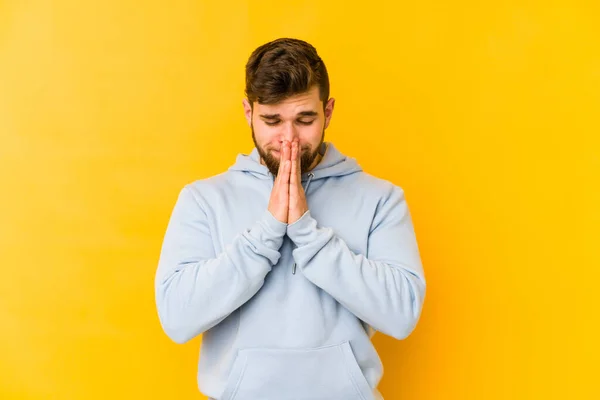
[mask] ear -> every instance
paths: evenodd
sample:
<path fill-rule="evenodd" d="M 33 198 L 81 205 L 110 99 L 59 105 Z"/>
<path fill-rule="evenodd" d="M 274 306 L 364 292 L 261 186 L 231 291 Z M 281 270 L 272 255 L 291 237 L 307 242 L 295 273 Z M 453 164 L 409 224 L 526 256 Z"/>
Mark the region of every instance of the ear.
<path fill-rule="evenodd" d="M 333 112 L 335 103 L 335 99 L 334 98 L 330 98 L 327 102 L 324 112 L 325 116 L 325 123 L 324 130 L 325 128 L 326 130 L 329 125 Z"/>
<path fill-rule="evenodd" d="M 249 126 L 253 125 L 252 124 L 252 108 L 248 100 L 244 98 L 243 103 L 245 117 Z"/>

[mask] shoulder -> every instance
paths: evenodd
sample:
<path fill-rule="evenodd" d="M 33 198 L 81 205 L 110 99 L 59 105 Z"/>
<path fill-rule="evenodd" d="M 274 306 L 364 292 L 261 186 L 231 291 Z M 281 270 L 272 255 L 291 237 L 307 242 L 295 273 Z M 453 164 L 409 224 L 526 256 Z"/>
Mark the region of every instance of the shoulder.
<path fill-rule="evenodd" d="M 222 191 L 224 187 L 229 186 L 230 176 L 231 172 L 227 171 L 215 175 L 186 182 L 179 188 L 179 197 L 197 203 L 201 205 L 206 202 L 206 199 L 212 197 L 213 194 Z"/>
<path fill-rule="evenodd" d="M 214 190 L 228 184 L 228 182 L 230 179 L 231 172 L 228 171 L 204 178 L 197 179 L 186 183 L 183 188 L 191 191 L 200 193 L 204 192 L 208 190 Z"/>
<path fill-rule="evenodd" d="M 182 190 L 190 193 L 198 203 L 202 204 L 220 202 L 225 198 L 231 196 L 236 197 L 240 195 L 240 192 L 252 184 L 253 178 L 248 174 L 238 171 L 229 171 L 229 170 L 218 174 L 188 182 L 183 186 Z"/>
<path fill-rule="evenodd" d="M 397 197 L 404 198 L 404 190 L 402 186 L 391 181 L 371 174 L 363 171 L 355 174 L 353 184 L 357 185 L 357 189 L 368 195 L 376 197 L 381 199 L 386 200 L 392 197 Z"/>

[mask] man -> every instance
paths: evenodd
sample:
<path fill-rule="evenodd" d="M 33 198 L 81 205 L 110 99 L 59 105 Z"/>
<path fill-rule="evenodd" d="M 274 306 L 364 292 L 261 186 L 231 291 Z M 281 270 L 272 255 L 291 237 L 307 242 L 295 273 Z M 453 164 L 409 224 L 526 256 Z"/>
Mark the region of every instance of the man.
<path fill-rule="evenodd" d="M 255 146 L 250 155 L 240 154 L 228 171 L 184 186 L 179 194 L 165 233 L 155 283 L 158 313 L 163 329 L 172 340 L 181 344 L 203 333 L 197 378 L 200 391 L 214 400 L 281 400 L 286 399 L 369 400 L 382 398 L 377 389 L 384 368 L 370 339 L 376 330 L 398 339 L 406 338 L 414 329 L 420 317 L 425 294 L 425 279 L 410 214 L 402 188 L 363 172 L 355 160 L 340 153 L 332 143 L 324 142 L 324 132 L 331 120 L 335 100 L 329 97 L 328 70 L 312 45 L 300 40 L 283 38 L 262 45 L 251 54 L 246 66 L 246 98 L 243 103 Z"/>

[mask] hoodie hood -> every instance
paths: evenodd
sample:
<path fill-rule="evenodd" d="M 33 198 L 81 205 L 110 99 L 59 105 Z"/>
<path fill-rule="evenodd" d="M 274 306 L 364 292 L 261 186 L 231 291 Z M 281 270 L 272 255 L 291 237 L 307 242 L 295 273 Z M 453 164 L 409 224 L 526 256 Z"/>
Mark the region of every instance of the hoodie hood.
<path fill-rule="evenodd" d="M 310 171 L 302 174 L 302 180 L 310 179 L 314 180 L 331 177 L 338 177 L 347 175 L 362 171 L 362 169 L 355 159 L 347 156 L 338 151 L 332 143 L 328 142 L 324 142 L 321 146 L 320 151 L 323 157 L 317 166 Z M 248 173 L 262 179 L 271 179 L 272 175 L 266 166 L 260 163 L 260 156 L 255 146 L 250 154 L 238 154 L 236 161 L 229 169 L 229 171 L 240 171 Z"/>

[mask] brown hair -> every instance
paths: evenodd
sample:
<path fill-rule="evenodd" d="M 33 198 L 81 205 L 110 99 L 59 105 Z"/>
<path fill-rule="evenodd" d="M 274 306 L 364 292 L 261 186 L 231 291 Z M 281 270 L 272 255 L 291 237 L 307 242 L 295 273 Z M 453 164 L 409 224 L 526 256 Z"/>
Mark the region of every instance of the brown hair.
<path fill-rule="evenodd" d="M 329 80 L 327 70 L 324 63 L 313 46 L 303 40 L 290 38 L 280 38 L 262 45 L 253 51 L 246 64 L 246 86 L 245 93 L 251 105 L 256 101 L 261 104 L 275 104 L 291 96 L 308 91 L 313 85 L 318 85 L 320 97 L 324 106 L 329 97 Z"/>

